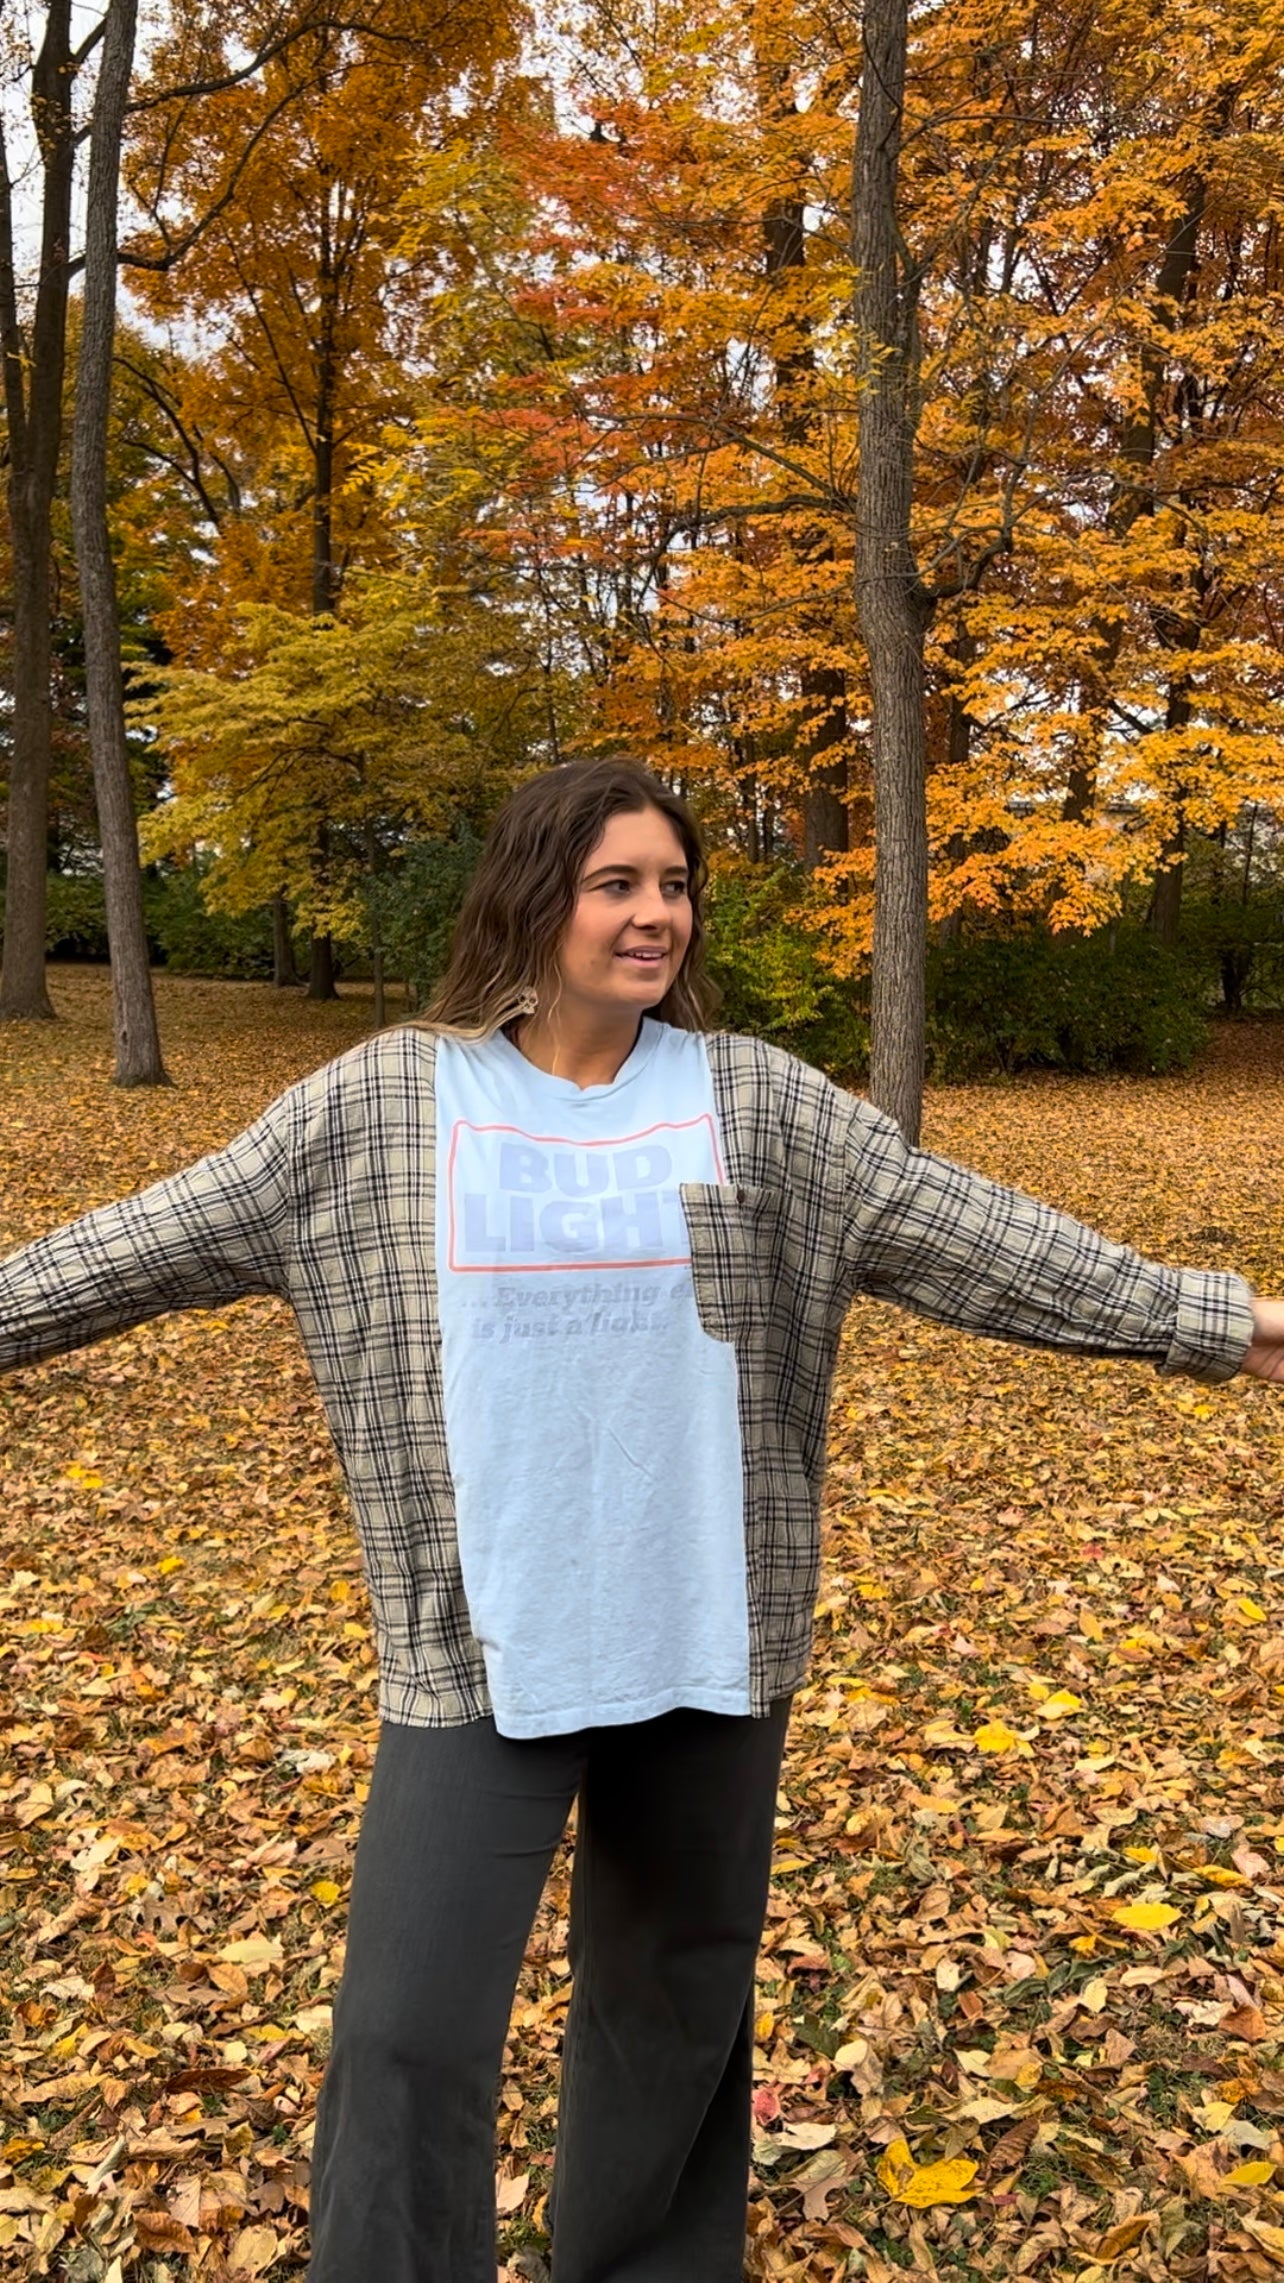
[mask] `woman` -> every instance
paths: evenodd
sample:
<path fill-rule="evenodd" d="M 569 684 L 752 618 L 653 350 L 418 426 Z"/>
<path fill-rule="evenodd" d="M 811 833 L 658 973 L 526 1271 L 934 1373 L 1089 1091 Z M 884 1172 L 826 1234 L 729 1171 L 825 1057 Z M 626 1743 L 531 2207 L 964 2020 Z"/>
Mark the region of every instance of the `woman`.
<path fill-rule="evenodd" d="M 355 1869 L 347 1955 L 316 2131 L 312 2283 L 495 2283 L 494 2105 L 515 1979 L 552 1852 L 578 1798 L 568 2014 L 552 2217 L 556 2283 L 738 2283 L 743 2267 L 755 1954 L 765 1911 L 777 1777 L 788 1707 L 808 1660 L 829 1383 L 847 1303 L 864 1290 L 975 1332 L 1088 1354 L 1132 1356 L 1208 1381 L 1284 1375 L 1284 1304 L 1256 1302 L 1238 1277 L 1158 1267 L 1037 1203 L 904 1145 L 892 1122 L 778 1048 L 705 1030 L 712 1002 L 701 959 L 702 850 L 685 806 L 638 766 L 602 760 L 561 767 L 521 787 L 496 822 L 462 913 L 447 976 L 424 1022 L 380 1034 L 291 1089 L 229 1147 L 178 1176 L 27 1247 L 0 1269 L 0 1365 L 25 1365 L 166 1309 L 274 1291 L 293 1304 L 357 1509 L 379 1644 L 381 1734 Z"/>

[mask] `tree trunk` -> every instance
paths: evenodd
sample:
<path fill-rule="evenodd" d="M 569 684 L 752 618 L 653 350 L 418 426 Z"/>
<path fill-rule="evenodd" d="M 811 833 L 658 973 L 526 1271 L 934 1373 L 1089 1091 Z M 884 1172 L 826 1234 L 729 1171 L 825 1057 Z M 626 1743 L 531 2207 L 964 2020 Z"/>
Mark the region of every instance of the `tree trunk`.
<path fill-rule="evenodd" d="M 287 902 L 284 892 L 278 892 L 272 902 L 273 940 L 273 983 L 276 988 L 288 988 L 297 987 L 298 982 Z"/>
<path fill-rule="evenodd" d="M 1248 904 L 1252 882 L 1252 869 L 1256 829 L 1259 813 L 1259 804 L 1255 801 L 1251 806 L 1246 841 L 1244 865 L 1242 874 L 1240 902 L 1242 907 Z"/>
<path fill-rule="evenodd" d="M 1223 1004 L 1228 1015 L 1237 1016 L 1243 1012 L 1243 992 L 1255 960 L 1254 947 L 1226 947 L 1221 951 L 1219 960 Z"/>
<path fill-rule="evenodd" d="M 50 538 L 48 518 L 26 513 L 26 503 L 15 498 L 20 483 L 12 469 L 9 490 L 14 586 L 13 724 L 10 762 L 3 950 L 0 968 L 0 1019 L 53 1019 L 54 1012 L 45 982 L 48 790 L 51 729 Z"/>
<path fill-rule="evenodd" d="M 1161 848 L 1148 918 L 1149 930 L 1160 943 L 1173 947 L 1179 938 L 1186 849 L 1186 821 L 1183 792 L 1179 787 L 1175 827 Z M 1171 730 L 1187 727 L 1191 718 L 1192 704 L 1188 679 L 1183 676 L 1170 683 L 1166 708 L 1166 727 Z M 1199 630 L 1186 623 L 1178 636 L 1176 622 L 1171 630 L 1175 638 L 1183 638 L 1192 649 L 1198 644 Z"/>
<path fill-rule="evenodd" d="M 372 897 L 372 970 L 374 997 L 373 1017 L 375 1030 L 382 1030 L 386 1021 L 386 965 L 380 909 L 377 894 Z M 381 851 L 373 819 L 367 819 L 366 830 L 367 864 L 372 885 L 377 883 L 382 869 Z"/>
<path fill-rule="evenodd" d="M 925 1061 L 925 979 L 928 872 L 924 646 L 932 606 L 916 568 L 910 534 L 913 464 L 918 278 L 901 270 L 896 209 L 908 32 L 907 0 L 867 0 L 854 171 L 853 252 L 860 380 L 856 600 L 870 671 L 876 867 L 872 994 L 871 1097 L 897 1120 L 908 1142 L 918 1144 Z"/>
<path fill-rule="evenodd" d="M 116 314 L 118 186 L 123 122 L 133 65 L 138 0 L 110 0 L 92 118 L 81 335 L 73 430 L 71 502 L 84 625 L 87 714 L 102 849 L 116 1053 L 115 1082 L 121 1085 L 166 1084 L 151 981 L 125 719 L 117 590 L 107 514 L 106 461 Z"/>
<path fill-rule="evenodd" d="M 827 854 L 849 850 L 848 769 L 845 745 L 848 728 L 846 678 L 840 668 L 812 666 L 803 670 L 803 697 L 814 710 L 807 745 L 808 782 L 804 798 L 804 863 L 813 870 Z"/>
<path fill-rule="evenodd" d="M 71 0 L 49 0 L 42 43 L 32 74 L 32 111 L 43 176 L 40 266 L 29 339 L 20 321 L 16 290 L 12 201 L 7 152 L 0 124 L 0 343 L 3 353 L 14 596 L 13 728 L 10 767 L 3 956 L 0 965 L 0 1019 L 51 1019 L 54 1011 L 45 986 L 45 956 L 48 788 L 52 731 L 50 593 L 51 516 L 61 438 L 72 190 L 75 150 L 72 96 L 75 65 L 70 46 Z"/>
<path fill-rule="evenodd" d="M 333 942 L 329 934 L 320 935 L 314 934 L 311 939 L 310 971 L 307 996 L 310 1000 L 323 1001 L 336 999 L 338 995 L 334 975 Z"/>
<path fill-rule="evenodd" d="M 1175 946 L 1179 940 L 1185 857 L 1185 831 L 1183 820 L 1161 850 L 1160 867 L 1155 878 L 1149 915 L 1150 931 L 1158 942 L 1169 947 Z"/>
<path fill-rule="evenodd" d="M 318 933 L 313 931 L 310 946 L 310 968 L 307 995 L 309 999 L 321 1001 L 335 999 L 337 995 L 334 973 L 333 939 L 329 933 Z M 328 885 L 330 852 L 329 824 L 323 822 L 317 829 L 314 858 L 315 877 L 323 886 Z"/>

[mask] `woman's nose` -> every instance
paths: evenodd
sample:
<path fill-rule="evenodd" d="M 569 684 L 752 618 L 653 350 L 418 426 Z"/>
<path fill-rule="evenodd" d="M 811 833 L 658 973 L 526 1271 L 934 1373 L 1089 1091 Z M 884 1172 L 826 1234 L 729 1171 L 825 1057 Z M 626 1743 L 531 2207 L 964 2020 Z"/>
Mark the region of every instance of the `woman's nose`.
<path fill-rule="evenodd" d="M 634 902 L 633 913 L 634 923 L 643 927 L 666 923 L 668 914 L 668 906 L 658 883 L 651 887 L 644 883 L 639 886 Z"/>

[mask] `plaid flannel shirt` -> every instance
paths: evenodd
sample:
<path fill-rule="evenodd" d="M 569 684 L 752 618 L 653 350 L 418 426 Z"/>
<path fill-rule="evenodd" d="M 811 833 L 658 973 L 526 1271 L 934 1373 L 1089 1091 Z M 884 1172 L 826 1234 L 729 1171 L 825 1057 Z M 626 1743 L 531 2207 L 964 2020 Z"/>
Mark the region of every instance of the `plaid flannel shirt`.
<path fill-rule="evenodd" d="M 384 1719 L 429 1728 L 464 1723 L 489 1709 L 481 1651 L 470 1628 L 460 1569 L 444 1421 L 435 1260 L 435 1037 L 409 1024 L 374 1037 L 288 1090 L 227 1147 L 176 1175 L 28 1245 L 0 1265 L 0 1369 L 33 1364 L 170 1309 L 222 1306 L 249 1293 L 279 1294 L 294 1308 L 356 1511 L 376 1628 Z M 971 1332 L 1080 1354 L 1150 1358 L 1160 1369 L 1218 1383 L 1237 1372 L 1251 1336 L 1251 1291 L 1237 1276 L 1158 1266 L 1044 1205 L 930 1154 L 907 1149 L 895 1123 L 791 1055 L 753 1038 L 711 1033 L 707 1042 L 724 1144 L 727 1183 L 683 1185 L 696 1303 L 705 1330 L 737 1351 L 754 1713 L 797 1686 L 806 1672 L 819 1567 L 819 1518 L 830 1388 L 842 1322 L 853 1295 L 867 1292 Z"/>

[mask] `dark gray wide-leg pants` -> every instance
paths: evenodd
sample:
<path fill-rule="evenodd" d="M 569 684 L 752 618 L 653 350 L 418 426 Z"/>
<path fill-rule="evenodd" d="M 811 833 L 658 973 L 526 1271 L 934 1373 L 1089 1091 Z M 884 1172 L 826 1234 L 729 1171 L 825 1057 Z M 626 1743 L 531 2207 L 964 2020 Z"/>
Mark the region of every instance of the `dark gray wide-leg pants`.
<path fill-rule="evenodd" d="M 789 1708 L 782 1699 L 763 1720 L 680 1710 L 646 1723 L 525 1741 L 501 1738 L 490 1719 L 443 1731 L 384 1726 L 357 1852 L 345 1966 L 319 2108 L 313 2163 L 311 2283 L 496 2283 L 495 2116 L 500 2069 L 518 1971 L 550 1861 L 577 1793 L 579 1805 L 571 1906 L 572 1999 L 567 2021 L 552 2206 L 554 2283 L 742 2283 L 748 2173 L 754 1965 L 765 1913 L 779 1769 Z"/>

